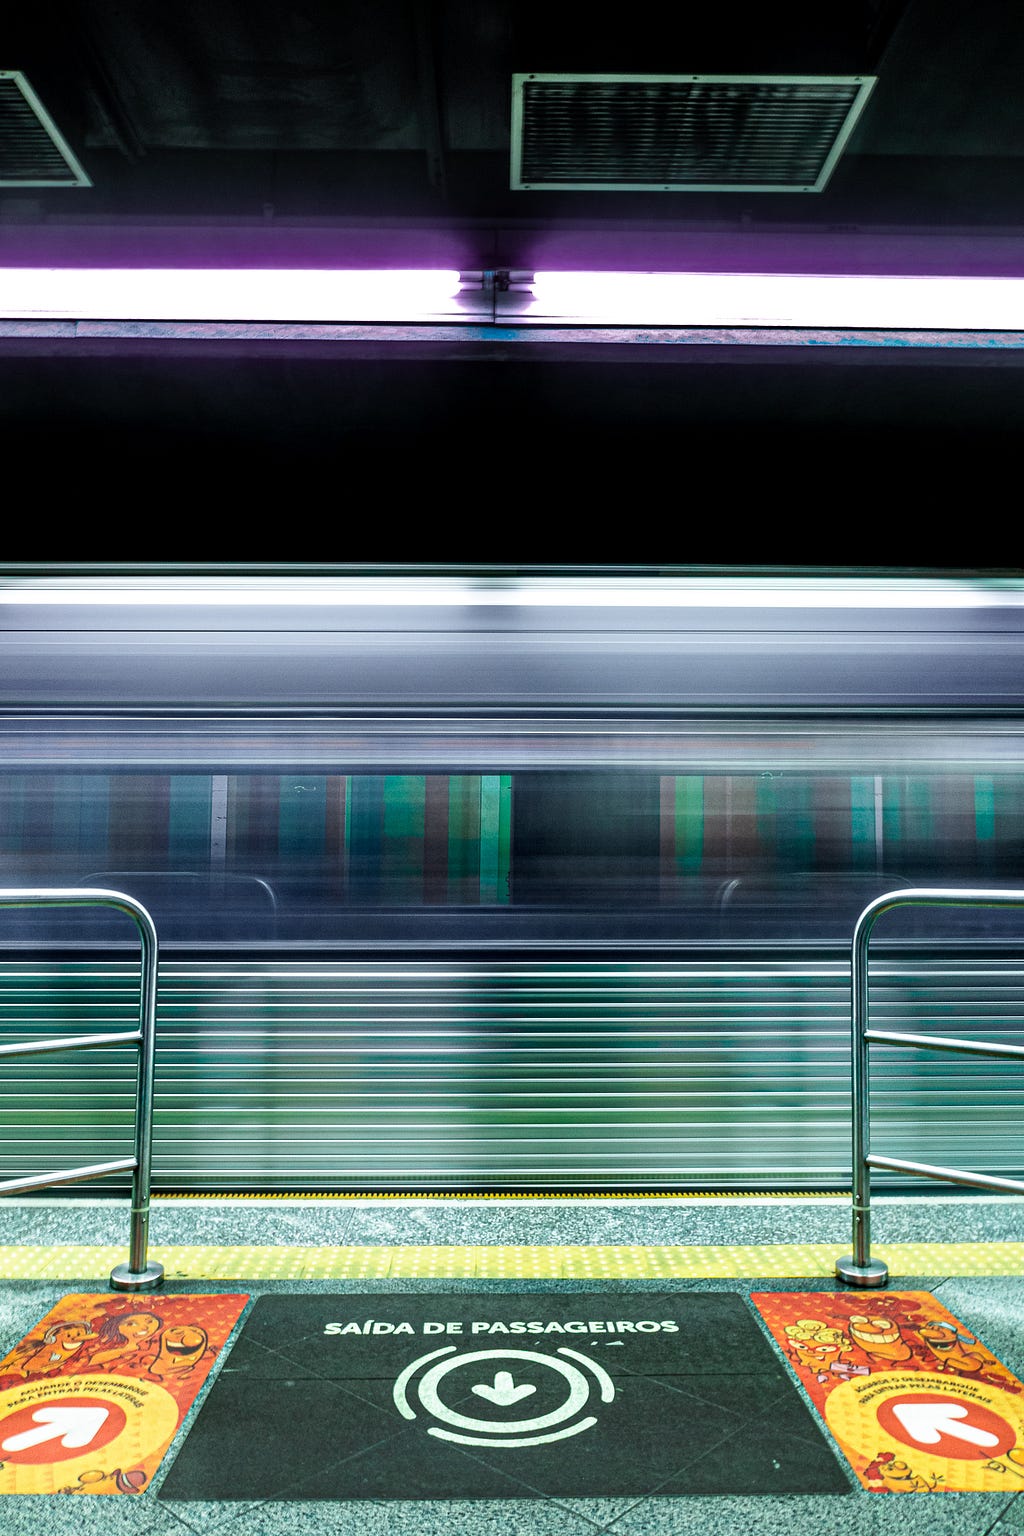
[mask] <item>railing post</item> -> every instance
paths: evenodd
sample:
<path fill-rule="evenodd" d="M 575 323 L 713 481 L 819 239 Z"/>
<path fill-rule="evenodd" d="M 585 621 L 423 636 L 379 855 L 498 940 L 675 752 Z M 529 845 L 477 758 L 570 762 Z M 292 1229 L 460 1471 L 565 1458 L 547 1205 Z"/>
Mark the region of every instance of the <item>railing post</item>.
<path fill-rule="evenodd" d="M 896 890 L 877 898 L 862 911 L 854 931 L 851 958 L 852 1199 L 853 1252 L 835 1261 L 836 1278 L 859 1287 L 884 1286 L 888 1277 L 887 1265 L 870 1257 L 870 1179 L 872 1166 L 971 1186 L 1024 1193 L 1023 1181 L 967 1172 L 885 1156 L 873 1156 L 870 1150 L 870 1087 L 868 1047 L 872 1041 L 888 1045 L 997 1056 L 1024 1060 L 1024 1047 L 886 1031 L 872 1031 L 869 1026 L 868 983 L 868 946 L 874 922 L 888 909 L 906 905 L 1024 907 L 1024 890 L 933 889 Z"/>
<path fill-rule="evenodd" d="M 134 902 L 131 913 L 138 925 L 141 948 L 140 1011 L 140 1038 L 138 1054 L 133 1181 L 128 1263 L 115 1266 L 109 1279 L 112 1288 L 128 1291 L 150 1290 L 161 1284 L 164 1273 L 163 1266 L 148 1258 L 154 1088 L 155 1025 L 158 963 L 158 943 L 155 928 L 149 913 Z"/>
<path fill-rule="evenodd" d="M 148 1257 L 154 1082 L 155 1029 L 158 963 L 158 943 L 155 927 L 148 911 L 131 897 L 117 891 L 70 889 L 0 889 L 0 907 L 69 906 L 110 906 L 130 916 L 137 926 L 141 946 L 140 1019 L 138 1032 L 123 1032 L 3 1046 L 0 1051 L 3 1056 L 29 1055 L 59 1049 L 77 1049 L 100 1045 L 134 1043 L 138 1048 L 134 1150 L 133 1158 L 31 1178 L 10 1180 L 0 1184 L 0 1194 L 51 1186 L 130 1169 L 133 1177 L 128 1262 L 115 1267 L 110 1276 L 111 1288 L 127 1291 L 149 1291 L 162 1284 L 164 1267 Z"/>
<path fill-rule="evenodd" d="M 868 1020 L 868 942 L 875 919 L 884 908 L 872 903 L 861 915 L 855 928 L 851 953 L 852 1205 L 852 1253 L 837 1260 L 834 1270 L 838 1279 L 860 1287 L 881 1287 L 887 1282 L 888 1270 L 886 1264 L 870 1258 L 870 1079 L 868 1065 L 868 1046 L 865 1036 Z"/>

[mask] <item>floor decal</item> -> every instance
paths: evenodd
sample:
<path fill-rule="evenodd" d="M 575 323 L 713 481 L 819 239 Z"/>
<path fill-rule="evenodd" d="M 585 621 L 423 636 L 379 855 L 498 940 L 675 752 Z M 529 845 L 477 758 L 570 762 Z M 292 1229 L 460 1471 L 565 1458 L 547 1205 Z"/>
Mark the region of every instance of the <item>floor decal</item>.
<path fill-rule="evenodd" d="M 514 1498 L 662 1493 L 850 1492 L 850 1477 L 742 1298 L 725 1292 L 667 1296 L 597 1293 L 265 1295 L 257 1300 L 157 1494 L 170 1500 Z"/>
<path fill-rule="evenodd" d="M 145 1489 L 249 1298 L 245 1295 L 126 1296 L 109 1293 L 67 1295 L 0 1363 L 0 1494 L 33 1493 L 132 1494 Z"/>
<path fill-rule="evenodd" d="M 757 1293 L 751 1298 L 865 1487 L 876 1492 L 917 1492 L 1024 1489 L 1024 1386 L 980 1341 L 927 1292 L 814 1293 Z"/>

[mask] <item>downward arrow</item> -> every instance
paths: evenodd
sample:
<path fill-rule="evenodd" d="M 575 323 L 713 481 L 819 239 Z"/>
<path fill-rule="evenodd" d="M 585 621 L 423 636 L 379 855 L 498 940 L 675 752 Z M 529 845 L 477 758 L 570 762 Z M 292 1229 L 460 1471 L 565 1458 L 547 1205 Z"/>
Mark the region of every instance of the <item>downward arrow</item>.
<path fill-rule="evenodd" d="M 88 1446 L 109 1416 L 109 1410 L 101 1406 L 54 1405 L 37 1409 L 31 1416 L 37 1427 L 14 1434 L 0 1444 L 0 1450 L 15 1453 L 52 1440 L 60 1440 L 63 1447 L 70 1449 Z"/>
<path fill-rule="evenodd" d="M 952 1403 L 919 1403 L 894 1403 L 892 1411 L 909 1435 L 921 1445 L 934 1445 L 939 1443 L 943 1435 L 958 1439 L 980 1447 L 991 1447 L 999 1444 L 999 1437 L 967 1422 L 968 1407 Z"/>
<path fill-rule="evenodd" d="M 498 1371 L 495 1376 L 494 1385 L 477 1384 L 472 1387 L 473 1392 L 498 1405 L 508 1406 L 536 1392 L 536 1386 L 529 1384 L 515 1385 L 512 1374 L 507 1371 Z"/>

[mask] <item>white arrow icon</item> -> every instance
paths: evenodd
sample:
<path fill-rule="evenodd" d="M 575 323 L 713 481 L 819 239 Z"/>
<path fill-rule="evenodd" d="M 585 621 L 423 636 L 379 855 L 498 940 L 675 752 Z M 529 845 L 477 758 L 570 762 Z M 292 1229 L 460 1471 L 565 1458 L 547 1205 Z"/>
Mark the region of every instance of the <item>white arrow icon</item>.
<path fill-rule="evenodd" d="M 909 1435 L 921 1445 L 933 1445 L 939 1443 L 943 1434 L 981 1447 L 992 1447 L 998 1445 L 1000 1437 L 967 1422 L 962 1422 L 968 1417 L 968 1407 L 953 1403 L 894 1403 L 892 1411 Z"/>
<path fill-rule="evenodd" d="M 497 1371 L 495 1377 L 493 1386 L 478 1383 L 471 1388 L 474 1393 L 500 1406 L 508 1406 L 536 1392 L 536 1386 L 526 1383 L 516 1386 L 512 1374 L 507 1371 Z"/>
<path fill-rule="evenodd" d="M 64 1448 L 70 1449 L 88 1446 L 109 1416 L 109 1410 L 101 1406 L 54 1405 L 37 1409 L 31 1416 L 37 1427 L 12 1435 L 0 1444 L 0 1450 L 15 1453 L 52 1440 L 59 1440 Z"/>

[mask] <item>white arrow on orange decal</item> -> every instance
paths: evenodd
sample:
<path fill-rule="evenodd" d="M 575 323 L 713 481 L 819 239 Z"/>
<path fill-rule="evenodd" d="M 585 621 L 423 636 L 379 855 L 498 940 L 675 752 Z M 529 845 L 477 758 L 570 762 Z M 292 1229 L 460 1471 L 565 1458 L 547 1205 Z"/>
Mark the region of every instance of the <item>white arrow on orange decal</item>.
<path fill-rule="evenodd" d="M 892 1412 L 912 1438 L 922 1445 L 934 1445 L 939 1443 L 943 1435 L 981 1447 L 992 1447 L 998 1445 L 1000 1437 L 967 1422 L 968 1407 L 954 1403 L 893 1403 Z"/>
<path fill-rule="evenodd" d="M 66 1449 L 80 1448 L 89 1445 L 109 1416 L 109 1410 L 101 1406 L 57 1405 L 39 1407 L 31 1416 L 37 1427 L 14 1434 L 0 1443 L 0 1449 L 9 1453 L 16 1453 L 51 1440 L 59 1440 Z"/>

